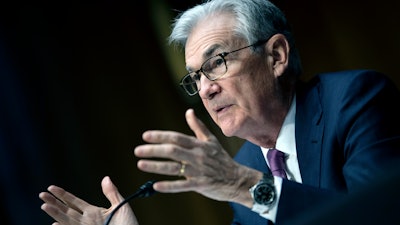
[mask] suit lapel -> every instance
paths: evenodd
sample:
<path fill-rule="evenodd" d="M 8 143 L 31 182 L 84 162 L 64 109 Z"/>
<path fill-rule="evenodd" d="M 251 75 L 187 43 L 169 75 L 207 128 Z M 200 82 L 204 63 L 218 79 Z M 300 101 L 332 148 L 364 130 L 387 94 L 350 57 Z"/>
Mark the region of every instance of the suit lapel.
<path fill-rule="evenodd" d="M 320 90 L 318 82 L 312 82 L 312 86 L 304 89 L 300 89 L 297 94 L 296 113 L 296 123 L 295 128 L 296 144 L 298 160 L 303 183 L 315 186 L 319 186 L 320 182 L 321 149 L 323 133 L 324 123 L 322 119 L 322 109 L 320 101 Z"/>
<path fill-rule="evenodd" d="M 260 171 L 265 172 L 269 171 L 269 169 L 265 161 L 260 147 L 248 141 L 246 141 L 243 145 L 240 151 L 236 154 L 235 159 L 235 160 L 243 165 L 247 166 Z"/>

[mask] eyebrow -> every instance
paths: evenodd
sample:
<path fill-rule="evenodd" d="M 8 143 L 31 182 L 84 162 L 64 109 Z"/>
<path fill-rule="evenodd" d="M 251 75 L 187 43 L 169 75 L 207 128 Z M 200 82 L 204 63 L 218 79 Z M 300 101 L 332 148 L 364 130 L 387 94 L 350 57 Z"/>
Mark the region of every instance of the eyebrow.
<path fill-rule="evenodd" d="M 203 62 L 208 59 L 212 57 L 218 55 L 214 53 L 219 49 L 223 46 L 219 44 L 215 44 L 213 45 L 206 50 L 203 54 Z M 190 67 L 186 66 L 186 70 L 189 72 L 193 72 L 193 71 Z"/>

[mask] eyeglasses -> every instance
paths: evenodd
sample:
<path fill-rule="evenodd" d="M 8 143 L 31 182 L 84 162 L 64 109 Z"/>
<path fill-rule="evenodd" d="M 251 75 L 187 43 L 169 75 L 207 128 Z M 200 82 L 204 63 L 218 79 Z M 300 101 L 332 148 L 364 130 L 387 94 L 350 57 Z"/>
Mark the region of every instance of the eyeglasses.
<path fill-rule="evenodd" d="M 202 65 L 199 70 L 191 72 L 187 74 L 181 79 L 180 86 L 186 91 L 189 96 L 193 96 L 199 92 L 201 87 L 200 84 L 200 80 L 201 76 L 200 72 L 208 79 L 211 81 L 214 81 L 222 77 L 228 70 L 225 57 L 229 54 L 251 47 L 257 46 L 263 44 L 269 40 L 269 38 L 265 40 L 256 41 L 257 42 L 248 46 L 237 49 L 233 51 L 227 52 L 223 52 L 216 55 L 207 59 Z"/>

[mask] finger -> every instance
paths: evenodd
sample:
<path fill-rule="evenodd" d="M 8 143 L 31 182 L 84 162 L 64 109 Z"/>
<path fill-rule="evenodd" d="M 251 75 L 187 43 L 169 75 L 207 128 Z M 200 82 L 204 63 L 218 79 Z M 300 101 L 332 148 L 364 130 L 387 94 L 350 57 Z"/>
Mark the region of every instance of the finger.
<path fill-rule="evenodd" d="M 77 219 L 81 217 L 81 213 L 76 211 L 76 210 L 69 207 L 62 202 L 53 195 L 47 192 L 43 192 L 39 194 L 39 198 L 43 200 L 45 204 L 42 204 L 41 209 L 57 221 L 65 223 L 69 220 L 68 224 L 74 224 L 70 222 L 72 221 L 77 221 Z"/>
<path fill-rule="evenodd" d="M 196 140 L 197 139 L 192 136 L 181 133 L 173 131 L 150 130 L 143 133 L 142 137 L 145 142 L 156 144 L 172 144 L 179 145 L 185 147 L 190 147 Z"/>
<path fill-rule="evenodd" d="M 103 193 L 110 202 L 113 205 L 107 210 L 109 214 L 110 213 L 124 200 L 123 196 L 119 193 L 118 189 L 113 183 L 110 178 L 111 177 L 105 176 L 107 177 L 104 177 L 101 183 Z M 126 224 L 127 224 L 138 225 L 138 223 L 133 211 L 131 209 L 129 205 L 130 204 L 126 204 L 120 208 L 119 209 L 115 217 L 120 217 L 119 219 L 115 218 L 116 221 L 121 221 L 125 222 L 126 220 Z M 120 222 L 120 224 L 125 224 L 125 223 Z"/>
<path fill-rule="evenodd" d="M 124 198 L 122 196 L 119 192 L 117 188 L 113 183 L 110 178 L 111 177 L 105 176 L 107 177 L 104 177 L 101 183 L 103 193 L 110 202 L 112 206 L 115 206 L 122 202 Z"/>
<path fill-rule="evenodd" d="M 193 187 L 193 185 L 190 181 L 186 180 L 177 180 L 173 181 L 159 181 L 154 184 L 153 187 L 155 190 L 161 193 L 175 193 L 186 192 L 194 190 L 192 187 Z"/>
<path fill-rule="evenodd" d="M 202 141 L 207 141 L 215 137 L 214 136 L 213 134 L 212 134 L 201 120 L 197 118 L 193 109 L 188 109 L 185 114 L 186 120 L 188 124 L 191 129 L 195 134 L 198 139 Z"/>
<path fill-rule="evenodd" d="M 182 169 L 182 163 L 178 162 L 170 161 L 163 161 L 143 160 L 139 160 L 137 164 L 137 167 L 141 170 L 145 172 L 153 173 L 162 175 L 181 176 L 190 176 L 190 165 L 186 163 L 184 169 Z"/>
<path fill-rule="evenodd" d="M 59 210 L 59 208 L 58 208 L 53 205 L 47 203 L 43 203 L 45 204 L 42 204 L 41 209 L 45 212 L 51 217 L 58 222 L 52 224 L 63 224 L 74 225 L 78 225 L 80 224 L 76 218 L 69 215 Z"/>
<path fill-rule="evenodd" d="M 39 194 L 39 198 L 41 198 L 45 203 L 46 204 L 50 205 L 55 208 L 59 211 L 70 215 L 74 217 L 78 217 L 81 216 L 82 212 L 73 208 L 70 207 L 63 202 L 52 194 L 53 193 L 43 192 Z"/>
<path fill-rule="evenodd" d="M 193 153 L 187 150 L 196 146 L 192 146 L 189 148 L 185 149 L 181 146 L 172 144 L 147 144 L 145 145 L 137 146 L 134 151 L 135 156 L 143 158 L 159 158 L 170 159 L 176 161 L 186 161 L 194 157 L 192 155 Z"/>
<path fill-rule="evenodd" d="M 61 188 L 54 185 L 50 185 L 52 186 L 49 186 L 48 191 L 52 194 L 57 198 L 63 202 L 69 207 L 81 213 L 85 211 L 85 208 L 90 207 L 90 204 L 70 193 Z"/>

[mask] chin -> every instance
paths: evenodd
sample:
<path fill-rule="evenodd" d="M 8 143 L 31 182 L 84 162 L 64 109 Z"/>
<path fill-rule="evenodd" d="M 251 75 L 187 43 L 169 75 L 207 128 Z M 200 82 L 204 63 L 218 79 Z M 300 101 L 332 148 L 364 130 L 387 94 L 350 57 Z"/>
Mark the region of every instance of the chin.
<path fill-rule="evenodd" d="M 224 119 L 219 119 L 217 124 L 220 128 L 223 134 L 228 137 L 232 137 L 237 135 L 240 130 L 241 126 L 239 125 L 243 123 L 237 123 L 242 120 L 239 120 L 225 117 Z"/>
<path fill-rule="evenodd" d="M 223 134 L 227 137 L 231 137 L 235 136 L 236 132 L 236 129 L 232 129 L 232 127 L 229 127 L 229 130 L 228 128 L 220 127 Z"/>

